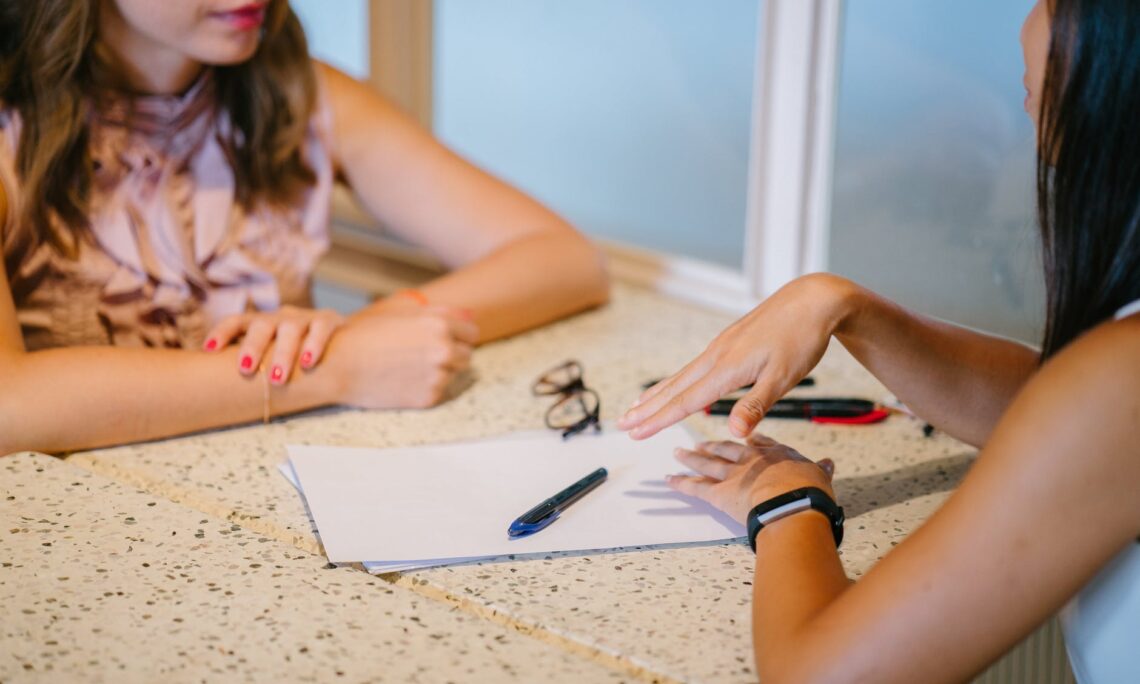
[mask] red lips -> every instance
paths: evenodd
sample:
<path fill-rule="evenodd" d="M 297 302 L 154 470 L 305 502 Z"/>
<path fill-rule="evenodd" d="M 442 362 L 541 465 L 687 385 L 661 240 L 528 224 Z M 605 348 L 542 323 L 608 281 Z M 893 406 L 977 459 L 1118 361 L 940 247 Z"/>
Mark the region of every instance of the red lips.
<path fill-rule="evenodd" d="M 266 4 L 251 4 L 229 11 L 212 13 L 211 16 L 225 22 L 238 30 L 251 30 L 260 27 L 265 20 L 266 10 Z"/>

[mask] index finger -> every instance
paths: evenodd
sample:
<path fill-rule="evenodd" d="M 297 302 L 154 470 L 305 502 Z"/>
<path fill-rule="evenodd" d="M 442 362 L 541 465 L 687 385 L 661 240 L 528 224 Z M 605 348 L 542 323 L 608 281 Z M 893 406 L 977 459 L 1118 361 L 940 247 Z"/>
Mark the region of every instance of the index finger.
<path fill-rule="evenodd" d="M 644 395 L 617 422 L 619 429 L 632 430 L 643 424 L 646 420 L 655 415 L 677 397 L 703 381 L 710 370 L 715 367 L 715 363 L 704 354 L 701 354 L 677 374 L 655 385 L 649 391 L 649 396 Z"/>
<path fill-rule="evenodd" d="M 631 409 L 639 407 L 667 390 L 683 389 L 692 383 L 692 377 L 701 367 L 705 354 L 702 353 L 687 364 L 679 371 L 670 376 L 660 380 L 644 390 L 631 407 Z"/>
<path fill-rule="evenodd" d="M 655 411 L 637 423 L 629 431 L 630 437 L 636 440 L 645 439 L 691 415 L 702 410 L 720 397 L 722 393 L 716 381 L 707 380 L 707 376 L 696 382 L 687 389 L 671 398 Z"/>
<path fill-rule="evenodd" d="M 217 351 L 226 347 L 244 331 L 251 318 L 251 314 L 246 313 L 227 316 L 218 322 L 207 334 L 203 347 L 208 351 Z"/>

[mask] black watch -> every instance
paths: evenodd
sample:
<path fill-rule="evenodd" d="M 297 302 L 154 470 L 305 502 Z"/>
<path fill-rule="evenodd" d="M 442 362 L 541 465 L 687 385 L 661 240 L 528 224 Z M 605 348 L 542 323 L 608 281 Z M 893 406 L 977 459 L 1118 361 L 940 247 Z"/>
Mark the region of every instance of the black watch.
<path fill-rule="evenodd" d="M 843 509 L 823 490 L 813 487 L 806 487 L 794 490 L 765 501 L 752 509 L 747 518 L 748 535 L 751 548 L 755 552 L 757 535 L 764 526 L 783 518 L 805 510 L 816 510 L 828 516 L 837 548 L 843 539 L 845 518 Z"/>

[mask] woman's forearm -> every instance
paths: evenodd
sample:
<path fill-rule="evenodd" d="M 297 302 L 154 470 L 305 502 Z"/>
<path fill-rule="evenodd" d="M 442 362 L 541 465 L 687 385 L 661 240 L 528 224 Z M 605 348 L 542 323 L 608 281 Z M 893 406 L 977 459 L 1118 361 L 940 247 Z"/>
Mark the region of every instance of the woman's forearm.
<path fill-rule="evenodd" d="M 369 212 L 396 235 L 425 248 L 454 271 L 421 288 L 431 302 L 472 311 L 480 330 L 480 341 L 504 337 L 605 302 L 609 291 L 604 265 L 597 249 L 563 220 L 530 197 L 456 155 L 372 89 L 331 68 L 319 66 L 333 115 L 331 150 L 337 166 Z"/>
<path fill-rule="evenodd" d="M 267 383 L 262 373 L 246 378 L 237 373 L 237 348 L 213 354 L 176 350 L 134 349 L 107 347 L 80 347 L 4 355 L 0 360 L 0 455 L 28 449 L 52 453 L 156 438 L 263 419 Z M 270 387 L 270 409 L 274 416 L 334 402 L 335 378 L 319 369 L 309 372 L 297 371 L 289 385 Z"/>
<path fill-rule="evenodd" d="M 982 445 L 1015 395 L 1038 367 L 1038 352 L 1022 344 L 921 316 L 857 286 L 848 295 L 847 313 L 834 334 L 852 355 L 914 412 L 952 436 L 974 445 Z"/>
<path fill-rule="evenodd" d="M 812 512 L 793 515 L 769 526 L 759 532 L 753 590 L 753 642 L 760 682 L 808 681 L 798 676 L 804 636 L 810 622 L 834 601 L 850 585 L 837 555 L 829 522 L 823 515 Z"/>
<path fill-rule="evenodd" d="M 508 336 L 606 302 L 609 288 L 603 257 L 595 246 L 577 233 L 567 229 L 538 232 L 515 241 L 477 261 L 456 270 L 420 288 L 431 302 L 471 310 L 479 327 L 481 342 Z"/>

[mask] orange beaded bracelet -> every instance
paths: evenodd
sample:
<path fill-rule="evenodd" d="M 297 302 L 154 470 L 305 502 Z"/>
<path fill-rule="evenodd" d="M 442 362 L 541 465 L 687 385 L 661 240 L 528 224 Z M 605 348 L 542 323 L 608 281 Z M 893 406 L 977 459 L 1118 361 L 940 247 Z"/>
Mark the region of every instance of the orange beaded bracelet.
<path fill-rule="evenodd" d="M 397 292 L 392 296 L 396 297 L 401 296 L 406 297 L 414 301 L 421 306 L 428 306 L 430 302 L 426 295 L 421 291 L 414 289 L 404 289 Z"/>

